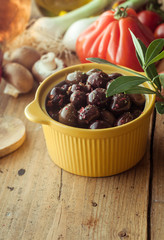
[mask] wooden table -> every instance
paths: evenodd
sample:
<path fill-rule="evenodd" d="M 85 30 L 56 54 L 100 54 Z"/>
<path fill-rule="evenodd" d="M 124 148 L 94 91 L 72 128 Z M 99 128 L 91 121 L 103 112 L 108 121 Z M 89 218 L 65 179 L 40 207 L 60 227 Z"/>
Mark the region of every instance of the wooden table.
<path fill-rule="evenodd" d="M 0 240 L 98 240 L 160 240 L 164 239 L 164 189 L 163 185 L 164 181 L 164 116 L 153 117 L 150 129 L 149 137 L 146 154 L 137 166 L 126 172 L 115 176 L 102 178 L 91 178 L 76 176 L 62 170 L 53 163 L 48 155 L 42 130 L 40 125 L 31 122 L 27 120 L 24 114 L 24 107 L 34 98 L 35 88 L 31 93 L 19 96 L 17 100 L 3 93 L 5 84 L 3 81 L 0 85 L 0 115 L 18 117 L 23 121 L 26 127 L 27 137 L 22 147 L 7 156 L 0 159 Z"/>
<path fill-rule="evenodd" d="M 122 239 L 137 240 L 162 240 L 164 235 L 164 189 L 163 185 L 164 179 L 164 139 L 163 135 L 164 129 L 164 117 L 159 115 L 152 121 L 146 155 L 137 166 L 126 172 L 115 176 L 102 178 L 91 178 L 76 176 L 62 170 L 53 163 L 48 155 L 42 130 L 40 125 L 31 122 L 26 119 L 24 115 L 24 108 L 34 97 L 35 89 L 29 94 L 20 96 L 17 100 L 3 93 L 4 81 L 0 86 L 0 114 L 6 116 L 14 116 L 19 118 L 24 122 L 27 132 L 27 137 L 22 147 L 7 156 L 0 159 L 0 240 L 53 240 L 65 239 L 70 240 L 90 239 L 99 240 L 118 240 Z"/>

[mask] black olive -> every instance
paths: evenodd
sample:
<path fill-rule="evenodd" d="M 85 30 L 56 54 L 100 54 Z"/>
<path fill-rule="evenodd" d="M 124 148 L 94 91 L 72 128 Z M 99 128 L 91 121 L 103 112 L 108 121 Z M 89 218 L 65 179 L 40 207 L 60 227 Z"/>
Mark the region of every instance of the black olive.
<path fill-rule="evenodd" d="M 66 92 L 64 92 L 66 91 L 60 88 L 62 87 L 54 87 L 50 92 L 47 99 L 47 107 L 50 108 L 59 108 L 63 107 L 66 102 L 67 96 Z"/>
<path fill-rule="evenodd" d="M 124 75 L 120 74 L 121 73 L 111 73 L 113 74 L 108 74 L 109 79 L 112 80 Z"/>
<path fill-rule="evenodd" d="M 113 126 L 115 121 L 115 117 L 112 113 L 107 110 L 102 110 L 100 113 L 100 115 L 101 119 L 110 124 L 110 126 Z"/>
<path fill-rule="evenodd" d="M 87 80 L 87 84 L 92 86 L 94 88 L 92 89 L 99 88 L 106 88 L 106 85 L 109 80 L 109 78 L 107 74 L 102 71 L 98 72 L 100 71 L 96 72 L 94 72 L 90 75 L 89 76 Z"/>
<path fill-rule="evenodd" d="M 111 73 L 113 74 L 108 74 L 109 80 L 109 81 L 106 86 L 106 88 L 107 90 L 113 80 L 117 78 L 118 77 L 122 76 L 122 74 L 118 73 Z"/>
<path fill-rule="evenodd" d="M 78 90 L 77 90 L 73 92 L 70 97 L 70 102 L 74 105 L 77 110 L 86 105 L 86 96 L 85 92 L 82 92 Z"/>
<path fill-rule="evenodd" d="M 145 96 L 142 94 L 129 94 L 130 98 L 135 105 L 139 106 L 143 106 L 145 103 Z"/>
<path fill-rule="evenodd" d="M 62 89 L 66 92 L 68 90 L 69 86 L 70 85 L 66 83 L 62 85 L 61 88 Z"/>
<path fill-rule="evenodd" d="M 76 84 L 80 82 L 85 83 L 86 83 L 86 81 L 88 77 L 89 76 L 85 73 L 80 71 L 74 71 L 76 72 L 69 73 L 67 76 L 65 81 L 67 82 L 65 83 L 72 84 Z"/>
<path fill-rule="evenodd" d="M 135 119 L 141 115 L 142 111 L 139 109 L 137 109 L 131 112 L 131 113 L 133 117 L 133 119 Z"/>
<path fill-rule="evenodd" d="M 80 83 L 71 85 L 68 90 L 68 94 L 70 94 L 77 90 L 79 90 L 83 92 L 87 92 L 86 93 L 90 91 L 91 87 L 83 84 L 81 81 Z"/>
<path fill-rule="evenodd" d="M 115 124 L 115 126 L 119 126 L 129 122 L 133 120 L 133 117 L 131 113 L 130 112 L 126 112 L 121 116 L 119 117 Z"/>
<path fill-rule="evenodd" d="M 140 94 L 117 94 L 111 97 L 106 97 L 107 90 L 112 81 L 118 77 L 123 75 L 118 73 L 107 74 L 99 69 L 91 69 L 86 73 L 79 71 L 75 71 L 67 75 L 66 80 L 61 82 L 54 87 L 49 93 L 46 99 L 46 109 L 51 118 L 60 122 L 66 125 L 77 127 L 96 129 L 105 128 L 122 125 L 140 116 L 144 108 L 145 100 L 145 96 Z"/>
<path fill-rule="evenodd" d="M 98 69 L 92 69 L 90 70 L 85 74 L 90 75 L 95 72 L 102 72 L 102 70 Z"/>
<path fill-rule="evenodd" d="M 121 113 L 125 111 L 128 111 L 130 109 L 131 105 L 130 97 L 128 95 L 124 94 L 117 94 L 113 96 L 111 101 L 110 110 L 111 110 L 115 113 Z"/>
<path fill-rule="evenodd" d="M 52 88 L 52 89 L 49 94 L 48 98 L 51 99 L 52 99 L 57 96 L 62 95 L 60 96 L 64 96 L 66 92 L 64 92 L 66 91 L 60 88 L 62 87 L 56 87 Z"/>
<path fill-rule="evenodd" d="M 49 110 L 48 113 L 50 116 L 52 118 L 57 121 L 58 121 L 59 114 L 59 110 L 57 109 L 52 109 L 54 110 Z"/>
<path fill-rule="evenodd" d="M 82 127 L 88 126 L 91 122 L 92 121 L 98 119 L 98 118 L 100 114 L 98 108 L 94 105 L 87 105 L 86 107 L 82 107 L 79 111 L 78 114 L 79 112 L 78 117 L 78 124 Z"/>
<path fill-rule="evenodd" d="M 90 93 L 89 92 L 88 98 L 87 100 L 88 104 L 95 105 L 99 107 L 105 107 L 109 99 L 106 96 L 106 90 L 102 88 L 97 88 L 94 90 Z"/>
<path fill-rule="evenodd" d="M 108 123 L 102 120 L 96 120 L 96 121 L 92 123 L 89 127 L 91 129 L 97 129 L 108 128 L 112 126 Z"/>
<path fill-rule="evenodd" d="M 113 80 L 109 80 L 111 81 L 107 82 L 106 87 L 107 90 Z"/>
<path fill-rule="evenodd" d="M 59 122 L 60 122 L 66 125 L 73 126 L 77 126 L 77 111 L 72 103 L 70 103 L 68 104 L 61 109 L 59 113 Z"/>

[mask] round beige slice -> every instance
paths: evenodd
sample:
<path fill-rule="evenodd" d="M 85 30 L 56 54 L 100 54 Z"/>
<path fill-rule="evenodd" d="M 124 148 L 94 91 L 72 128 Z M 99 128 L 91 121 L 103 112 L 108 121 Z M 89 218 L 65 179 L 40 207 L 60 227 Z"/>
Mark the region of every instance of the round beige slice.
<path fill-rule="evenodd" d="M 19 119 L 14 117 L 7 116 L 3 116 L 1 117 L 0 118 L 0 157 L 2 157 L 14 151 L 20 147 L 24 142 L 26 137 L 26 132 L 24 123 Z"/>

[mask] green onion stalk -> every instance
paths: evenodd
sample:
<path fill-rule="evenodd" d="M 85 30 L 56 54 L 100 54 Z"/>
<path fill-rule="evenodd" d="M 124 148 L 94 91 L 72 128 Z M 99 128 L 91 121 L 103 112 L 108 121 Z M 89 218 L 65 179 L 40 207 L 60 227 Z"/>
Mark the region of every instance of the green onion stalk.
<path fill-rule="evenodd" d="M 74 10 L 64 15 L 55 17 L 42 17 L 40 18 L 32 25 L 31 30 L 42 33 L 42 34 L 54 37 L 63 35 L 64 33 L 68 28 L 71 24 L 80 19 L 90 17 L 96 14 L 98 14 L 105 9 L 111 5 L 114 1 L 115 0 L 92 0 L 92 1 L 86 4 L 81 7 Z"/>
<path fill-rule="evenodd" d="M 148 3 L 150 1 L 148 0 L 129 0 L 125 1 L 125 2 L 120 4 L 118 7 L 119 7 L 128 8 L 126 7 L 132 8 L 136 10 L 140 8 L 144 5 Z"/>

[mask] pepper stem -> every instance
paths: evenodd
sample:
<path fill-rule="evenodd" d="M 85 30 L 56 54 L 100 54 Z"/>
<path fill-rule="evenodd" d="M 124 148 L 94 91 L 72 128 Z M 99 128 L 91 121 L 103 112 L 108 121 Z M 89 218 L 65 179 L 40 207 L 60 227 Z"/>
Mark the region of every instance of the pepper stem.
<path fill-rule="evenodd" d="M 115 12 L 114 17 L 115 19 L 120 20 L 118 19 L 127 17 L 127 10 L 126 12 L 127 7 L 125 8 L 121 7 L 121 8 L 118 7 Z"/>

